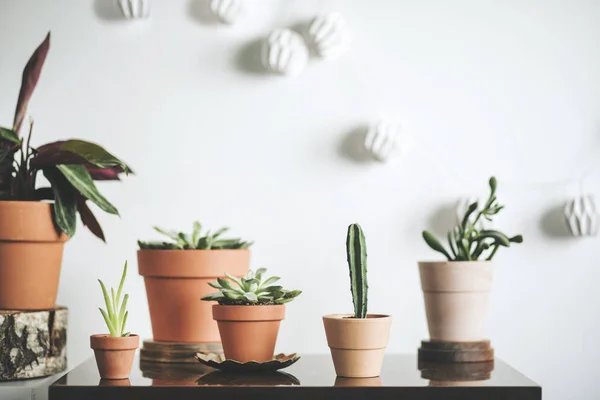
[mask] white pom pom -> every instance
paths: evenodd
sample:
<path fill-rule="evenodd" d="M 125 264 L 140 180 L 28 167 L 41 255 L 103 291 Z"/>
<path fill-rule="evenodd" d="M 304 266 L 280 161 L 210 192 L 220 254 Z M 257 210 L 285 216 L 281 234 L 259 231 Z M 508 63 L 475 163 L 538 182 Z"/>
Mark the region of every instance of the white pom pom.
<path fill-rule="evenodd" d="M 243 0 L 210 0 L 210 8 L 212 12 L 217 18 L 221 22 L 227 24 L 233 24 L 243 13 Z"/>
<path fill-rule="evenodd" d="M 331 13 L 326 15 L 316 17 L 311 24 L 308 32 L 309 40 L 317 55 L 323 58 L 333 59 L 338 57 L 347 51 L 350 47 L 352 39 L 350 30 L 348 28 L 345 20 L 341 14 L 337 13 Z"/>
<path fill-rule="evenodd" d="M 407 135 L 402 133 L 399 124 L 393 121 L 387 120 L 383 120 L 371 126 L 368 131 L 365 139 L 364 146 L 372 155 L 377 160 L 383 162 L 397 158 L 405 151 L 408 144 Z"/>
<path fill-rule="evenodd" d="M 458 224 L 462 224 L 462 221 L 470 205 L 475 202 L 478 202 L 478 206 L 476 210 L 471 214 L 468 221 L 472 224 L 475 219 L 478 212 L 482 210 L 485 204 L 485 200 L 479 198 L 471 197 L 465 197 L 458 200 L 456 207 L 456 219 Z M 476 224 L 476 228 L 480 230 L 489 227 L 490 223 L 485 218 L 481 217 Z"/>
<path fill-rule="evenodd" d="M 125 18 L 131 19 L 135 19 L 148 18 L 150 14 L 150 0 L 117 0 L 117 4 L 122 13 Z"/>
<path fill-rule="evenodd" d="M 289 29 L 280 29 L 274 31 L 269 35 L 262 48 L 262 62 L 264 67 L 271 72 L 291 76 L 296 76 L 300 74 L 306 66 L 308 59 L 308 50 L 301 35 Z"/>
<path fill-rule="evenodd" d="M 594 198 L 588 195 L 572 198 L 566 205 L 564 211 L 566 222 L 571 233 L 575 236 L 594 236 L 597 234 L 600 222 L 600 217 L 596 209 Z"/>

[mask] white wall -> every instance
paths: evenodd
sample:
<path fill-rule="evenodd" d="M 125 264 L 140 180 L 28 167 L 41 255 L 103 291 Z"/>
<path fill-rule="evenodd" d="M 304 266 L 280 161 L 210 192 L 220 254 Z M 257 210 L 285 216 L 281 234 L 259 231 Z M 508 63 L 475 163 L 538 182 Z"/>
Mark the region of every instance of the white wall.
<path fill-rule="evenodd" d="M 359 221 L 368 234 L 371 311 L 395 315 L 389 352 L 414 352 L 427 333 L 415 261 L 437 257 L 420 240 L 423 227 L 443 231 L 452 219 L 450 206 L 460 194 L 486 193 L 487 176 L 498 176 L 500 201 L 509 205 L 496 224 L 510 234 L 523 233 L 526 243 L 499 253 L 489 333 L 498 355 L 543 385 L 546 400 L 600 398 L 595 358 L 599 357 L 598 240 L 565 238 L 559 210 L 567 196 L 578 193 L 578 179 L 589 170 L 584 189 L 598 194 L 600 77 L 600 2 L 589 0 L 453 0 L 250 1 L 249 16 L 233 28 L 208 24 L 192 1 L 154 0 L 151 21 L 136 23 L 115 21 L 103 0 L 0 0 L 0 122 L 10 126 L 24 63 L 48 30 L 52 30 L 52 47 L 29 111 L 36 121 L 34 143 L 74 137 L 98 141 L 130 163 L 138 174 L 122 184 L 104 183 L 100 189 L 120 208 L 122 219 L 100 215 L 109 243 L 105 246 L 82 228 L 67 246 L 58 301 L 70 307 L 69 355 L 72 365 L 91 356 L 87 336 L 105 329 L 96 307 L 102 304 L 96 277 L 116 283 L 124 259 L 133 265 L 128 284 L 131 328 L 148 338 L 151 334 L 143 281 L 136 273 L 136 240 L 154 238 L 151 225 L 187 229 L 195 218 L 212 227 L 231 226 L 236 234 L 255 240 L 253 267 L 265 266 L 285 278 L 282 282 L 305 291 L 290 307 L 280 335 L 279 349 L 306 353 L 327 352 L 320 316 L 327 313 L 351 311 L 344 243 L 347 223 Z M 259 40 L 272 29 L 304 23 L 316 13 L 335 10 L 345 14 L 357 36 L 352 52 L 336 62 L 313 61 L 296 80 L 267 76 L 258 73 L 253 53 Z M 397 116 L 418 139 L 412 153 L 394 166 L 359 164 L 344 154 L 351 132 L 381 115 Z"/>

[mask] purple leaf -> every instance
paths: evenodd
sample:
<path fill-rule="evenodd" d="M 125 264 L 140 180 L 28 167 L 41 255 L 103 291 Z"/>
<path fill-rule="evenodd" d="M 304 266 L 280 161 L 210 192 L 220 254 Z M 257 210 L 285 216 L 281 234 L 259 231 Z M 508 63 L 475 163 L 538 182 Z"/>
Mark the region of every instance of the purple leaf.
<path fill-rule="evenodd" d="M 99 223 L 94 215 L 86 203 L 86 200 L 83 196 L 79 195 L 77 197 L 77 210 L 79 213 L 83 225 L 87 227 L 92 233 L 106 243 L 106 240 L 102 229 Z"/>
<path fill-rule="evenodd" d="M 22 79 L 22 83 L 16 108 L 13 127 L 15 132 L 18 134 L 22 123 L 25 117 L 28 103 L 39 79 L 40 74 L 50 46 L 50 32 L 49 32 L 44 40 L 34 52 L 28 62 L 24 69 Z"/>

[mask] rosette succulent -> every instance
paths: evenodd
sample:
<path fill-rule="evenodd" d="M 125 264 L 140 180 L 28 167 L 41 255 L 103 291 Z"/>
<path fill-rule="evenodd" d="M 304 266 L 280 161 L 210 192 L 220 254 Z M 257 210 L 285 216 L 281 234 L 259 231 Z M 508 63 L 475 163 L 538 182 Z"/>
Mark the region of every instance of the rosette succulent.
<path fill-rule="evenodd" d="M 251 270 L 242 278 L 238 278 L 225 273 L 228 279 L 222 278 L 217 278 L 217 282 L 208 282 L 208 284 L 219 291 L 203 296 L 201 300 L 208 301 L 216 301 L 221 305 L 272 305 L 288 303 L 301 294 L 301 290 L 286 290 L 282 286 L 272 285 L 281 278 L 274 276 L 265 279 L 264 276 L 267 270 L 264 268 L 260 268 L 255 272 Z"/>
<path fill-rule="evenodd" d="M 143 250 L 147 249 L 160 250 L 207 250 L 230 249 L 245 249 L 250 247 L 253 243 L 236 238 L 230 239 L 220 238 L 222 234 L 230 229 L 226 227 L 222 228 L 211 234 L 210 229 L 202 235 L 202 225 L 196 221 L 193 226 L 193 230 L 191 234 L 180 232 L 170 231 L 157 227 L 153 227 L 156 231 L 170 238 L 173 242 L 159 242 L 161 241 L 150 242 L 138 241 L 139 248 Z"/>

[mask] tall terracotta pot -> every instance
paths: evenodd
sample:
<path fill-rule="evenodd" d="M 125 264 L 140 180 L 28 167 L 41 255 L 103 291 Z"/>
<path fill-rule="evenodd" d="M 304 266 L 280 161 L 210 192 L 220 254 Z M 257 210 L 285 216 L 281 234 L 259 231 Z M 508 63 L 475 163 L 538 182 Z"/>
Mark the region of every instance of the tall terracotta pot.
<path fill-rule="evenodd" d="M 225 272 L 242 278 L 248 270 L 250 254 L 248 249 L 237 250 L 138 250 L 139 272 L 144 278 L 150 313 L 154 341 L 206 343 L 211 342 L 219 342 L 220 338 L 216 322 L 212 318 L 211 303 L 200 300 L 203 295 L 216 291 L 207 284 L 219 277 L 223 277 Z"/>
<path fill-rule="evenodd" d="M 323 320 L 328 344 L 330 349 L 337 376 L 348 378 L 372 378 L 380 375 L 383 360 L 388 341 L 392 318 L 388 315 L 368 314 L 366 318 L 355 318 L 350 314 L 335 314 L 323 316 Z"/>
<path fill-rule="evenodd" d="M 54 225 L 52 215 L 52 204 L 34 201 L 0 201 L 0 309 L 25 310 L 39 310 L 53 308 L 56 302 L 64 245 L 69 237 L 63 233 L 59 233 Z"/>
<path fill-rule="evenodd" d="M 113 337 L 107 334 L 99 334 L 90 336 L 90 346 L 94 351 L 97 365 L 101 379 L 106 380 L 121 379 L 125 379 L 129 378 L 136 349 L 139 347 L 139 336 L 133 334 L 127 337 Z"/>
<path fill-rule="evenodd" d="M 419 269 L 422 288 L 424 295 L 425 305 L 429 331 L 431 340 L 462 342 L 486 340 L 486 328 L 490 293 L 493 279 L 493 264 L 488 261 L 473 261 L 471 262 L 419 262 Z"/>
<path fill-rule="evenodd" d="M 213 317 L 217 321 L 225 357 L 242 363 L 250 361 L 264 362 L 273 359 L 280 323 L 285 318 L 285 305 L 255 305 L 251 306 L 245 305 L 238 306 L 234 305 L 213 305 Z"/>

